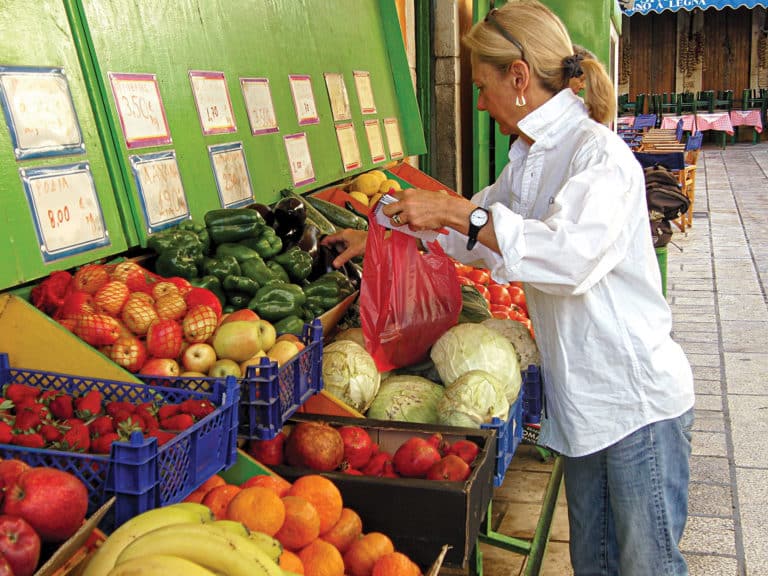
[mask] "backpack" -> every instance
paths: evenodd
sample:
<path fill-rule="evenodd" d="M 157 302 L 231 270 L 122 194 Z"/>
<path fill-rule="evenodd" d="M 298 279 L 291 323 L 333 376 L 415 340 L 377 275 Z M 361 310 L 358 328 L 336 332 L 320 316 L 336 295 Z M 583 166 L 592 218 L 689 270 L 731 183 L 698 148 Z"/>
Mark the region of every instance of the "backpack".
<path fill-rule="evenodd" d="M 660 165 L 654 165 L 644 169 L 646 188 L 646 200 L 648 208 L 652 237 L 656 248 L 666 246 L 672 237 L 672 229 L 670 221 L 678 218 L 689 209 L 690 201 L 682 192 L 677 177 L 668 169 Z"/>

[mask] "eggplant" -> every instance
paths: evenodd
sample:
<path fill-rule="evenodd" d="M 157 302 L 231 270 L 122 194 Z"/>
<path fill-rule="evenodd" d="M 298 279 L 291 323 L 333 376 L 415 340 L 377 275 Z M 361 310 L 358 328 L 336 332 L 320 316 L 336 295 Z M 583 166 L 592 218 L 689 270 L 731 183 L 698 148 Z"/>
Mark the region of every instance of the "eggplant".
<path fill-rule="evenodd" d="M 333 247 L 329 247 L 322 244 L 318 243 L 317 255 L 310 274 L 308 280 L 312 281 L 329 272 L 336 270 L 333 265 L 333 261 L 339 253 Z"/>
<path fill-rule="evenodd" d="M 247 208 L 255 210 L 261 214 L 265 221 L 268 226 L 273 227 L 275 220 L 275 216 L 273 210 L 268 206 L 264 204 L 260 203 L 253 203 L 245 207 Z"/>
<path fill-rule="evenodd" d="M 278 235 L 284 242 L 290 243 L 296 241 L 302 236 L 307 218 L 306 208 L 304 202 L 300 199 L 293 197 L 286 197 L 277 202 L 272 209 L 275 217 L 274 228 Z"/>
<path fill-rule="evenodd" d="M 360 289 L 362 281 L 362 267 L 351 260 L 343 264 L 342 270 L 349 279 L 354 286 L 356 290 Z"/>
<path fill-rule="evenodd" d="M 318 227 L 307 221 L 304 226 L 303 232 L 297 243 L 298 247 L 311 255 L 314 264 L 318 257 L 320 242 L 322 234 Z"/>

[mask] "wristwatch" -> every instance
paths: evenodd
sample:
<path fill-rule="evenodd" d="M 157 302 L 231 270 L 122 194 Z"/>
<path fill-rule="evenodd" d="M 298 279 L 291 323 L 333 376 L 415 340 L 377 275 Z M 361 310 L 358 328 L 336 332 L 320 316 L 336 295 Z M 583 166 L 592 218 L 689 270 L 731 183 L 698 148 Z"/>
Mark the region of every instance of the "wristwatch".
<path fill-rule="evenodd" d="M 471 212 L 469 218 L 469 224 L 470 222 L 468 233 L 467 250 L 472 250 L 477 242 L 478 235 L 481 228 L 486 225 L 489 219 L 489 213 L 486 209 L 478 207 Z"/>

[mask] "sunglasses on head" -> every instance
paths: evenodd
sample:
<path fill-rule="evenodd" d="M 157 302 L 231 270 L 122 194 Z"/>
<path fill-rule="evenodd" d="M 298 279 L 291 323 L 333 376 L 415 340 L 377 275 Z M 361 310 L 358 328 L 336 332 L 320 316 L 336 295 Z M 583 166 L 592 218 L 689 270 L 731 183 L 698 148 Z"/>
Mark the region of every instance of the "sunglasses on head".
<path fill-rule="evenodd" d="M 496 19 L 494 15 L 499 11 L 494 8 L 489 11 L 484 20 L 484 22 L 489 24 L 495 28 L 502 36 L 519 50 L 521 54 L 521 59 L 524 59 L 524 51 L 521 43 L 510 34 Z"/>

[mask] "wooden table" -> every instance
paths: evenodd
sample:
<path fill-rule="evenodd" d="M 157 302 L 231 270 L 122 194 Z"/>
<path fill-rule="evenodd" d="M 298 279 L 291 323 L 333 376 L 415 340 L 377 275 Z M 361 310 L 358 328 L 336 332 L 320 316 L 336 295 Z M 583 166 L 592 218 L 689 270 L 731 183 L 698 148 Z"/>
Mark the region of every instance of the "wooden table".
<path fill-rule="evenodd" d="M 760 134 L 763 128 L 761 116 L 761 110 L 757 109 L 751 109 L 749 110 L 732 110 L 730 113 L 730 119 L 733 126 L 736 130 L 740 126 L 748 126 L 754 128 L 753 139 L 753 143 L 757 143 Z M 735 142 L 736 138 L 736 134 L 735 131 L 731 141 Z"/>

